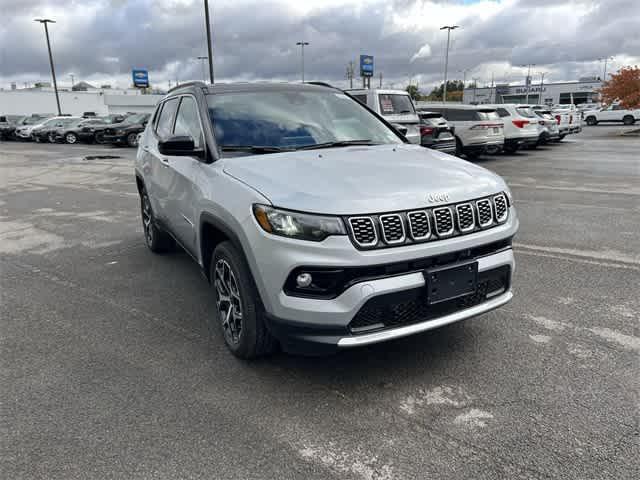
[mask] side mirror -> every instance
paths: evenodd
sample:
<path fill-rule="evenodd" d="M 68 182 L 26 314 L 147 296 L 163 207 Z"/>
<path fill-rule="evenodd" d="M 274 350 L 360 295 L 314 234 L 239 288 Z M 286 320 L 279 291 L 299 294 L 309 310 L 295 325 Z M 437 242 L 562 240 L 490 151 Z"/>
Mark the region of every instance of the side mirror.
<path fill-rule="evenodd" d="M 407 132 L 408 132 L 408 128 L 399 124 L 392 124 L 392 125 L 398 132 L 404 136 L 406 136 Z"/>
<path fill-rule="evenodd" d="M 193 139 L 189 136 L 172 136 L 164 140 L 158 141 L 158 149 L 161 154 L 169 156 L 183 156 L 204 157 L 204 150 L 200 149 L 196 149 Z"/>

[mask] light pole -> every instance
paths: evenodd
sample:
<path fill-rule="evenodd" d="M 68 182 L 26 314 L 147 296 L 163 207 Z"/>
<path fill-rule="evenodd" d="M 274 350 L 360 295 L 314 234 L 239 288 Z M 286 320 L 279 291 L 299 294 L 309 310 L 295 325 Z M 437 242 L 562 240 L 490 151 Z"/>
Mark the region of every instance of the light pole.
<path fill-rule="evenodd" d="M 612 60 L 615 58 L 612 56 L 608 56 L 610 57 L 599 58 L 599 61 L 604 61 L 603 77 L 602 80 L 604 83 L 606 80 L 606 76 L 607 66 L 608 60 Z"/>
<path fill-rule="evenodd" d="M 443 102 L 446 102 L 447 88 L 447 78 L 448 62 L 448 58 L 450 42 L 450 31 L 460 27 L 457 25 L 453 25 L 451 26 L 444 26 L 439 29 L 442 30 L 447 30 L 447 40 L 445 60 L 444 78 L 443 97 Z"/>
<path fill-rule="evenodd" d="M 61 110 L 56 78 L 53 60 L 48 31 L 47 23 L 57 23 L 53 20 L 47 19 L 34 19 L 35 22 L 38 22 L 44 25 L 45 32 L 49 58 L 55 93 L 58 113 L 59 117 L 62 115 Z"/>
<path fill-rule="evenodd" d="M 203 81 L 205 81 L 206 83 L 205 64 L 205 60 L 206 60 L 210 57 L 206 56 L 200 56 L 196 57 L 197 60 L 201 60 L 202 68 Z"/>
<path fill-rule="evenodd" d="M 301 54 L 302 74 L 302 83 L 306 82 L 305 81 L 305 77 L 304 74 L 305 70 L 304 55 L 304 47 L 309 45 L 309 42 L 304 41 L 300 41 L 296 43 L 296 45 L 301 47 Z"/>
<path fill-rule="evenodd" d="M 73 88 L 75 84 L 74 79 L 74 74 L 69 74 L 69 76 L 71 79 L 71 88 L 73 91 Z"/>
<path fill-rule="evenodd" d="M 536 65 L 534 64 L 530 64 L 526 65 L 521 65 L 521 67 L 528 67 L 526 82 L 526 97 L 525 104 L 529 104 L 529 95 L 531 79 L 530 76 L 531 67 Z"/>
<path fill-rule="evenodd" d="M 211 25 L 209 13 L 209 9 L 208 0 L 204 0 L 205 19 L 206 25 L 207 45 L 208 51 L 209 69 L 210 83 L 214 85 L 213 53 L 212 50 Z"/>
<path fill-rule="evenodd" d="M 479 77 L 472 77 L 474 87 L 473 96 L 473 103 L 476 103 L 476 98 L 477 82 L 479 79 Z"/>
<path fill-rule="evenodd" d="M 541 76 L 541 80 L 539 96 L 539 102 L 540 104 L 544 104 L 543 100 L 543 90 L 544 82 L 545 72 L 539 72 L 539 73 Z"/>

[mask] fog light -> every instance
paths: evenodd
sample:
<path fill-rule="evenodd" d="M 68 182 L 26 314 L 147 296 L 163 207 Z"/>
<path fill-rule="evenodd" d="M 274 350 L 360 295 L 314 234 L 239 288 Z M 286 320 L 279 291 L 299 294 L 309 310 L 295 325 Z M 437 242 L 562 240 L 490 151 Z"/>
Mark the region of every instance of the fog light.
<path fill-rule="evenodd" d="M 296 282 L 298 287 L 302 288 L 306 288 L 310 286 L 312 282 L 312 275 L 308 273 L 300 273 L 296 278 Z"/>

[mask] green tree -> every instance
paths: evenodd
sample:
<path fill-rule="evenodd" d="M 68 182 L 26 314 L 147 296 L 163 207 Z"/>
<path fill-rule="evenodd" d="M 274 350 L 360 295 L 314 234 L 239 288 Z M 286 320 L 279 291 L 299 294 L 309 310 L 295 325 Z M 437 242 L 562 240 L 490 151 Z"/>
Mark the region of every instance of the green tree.
<path fill-rule="evenodd" d="M 405 90 L 406 90 L 414 101 L 418 101 L 422 98 L 416 85 L 408 85 Z"/>

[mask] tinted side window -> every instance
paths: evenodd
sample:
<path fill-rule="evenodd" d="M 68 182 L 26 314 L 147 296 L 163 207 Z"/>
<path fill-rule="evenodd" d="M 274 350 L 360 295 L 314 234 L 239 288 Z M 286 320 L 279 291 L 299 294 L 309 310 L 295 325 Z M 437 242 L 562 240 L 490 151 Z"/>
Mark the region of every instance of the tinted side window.
<path fill-rule="evenodd" d="M 196 148 L 200 148 L 202 145 L 202 134 L 200 122 L 195 100 L 191 97 L 187 96 L 182 98 L 176 118 L 174 130 L 174 135 L 185 135 L 190 136 L 193 140 Z"/>
<path fill-rule="evenodd" d="M 167 101 L 163 104 L 162 109 L 160 113 L 156 127 L 156 131 L 157 135 L 161 138 L 165 138 L 171 135 L 172 126 L 174 115 L 178 104 L 179 98 L 174 98 Z"/>
<path fill-rule="evenodd" d="M 506 117 L 510 116 L 509 112 L 506 109 L 502 108 L 497 108 L 497 112 L 500 117 Z"/>

